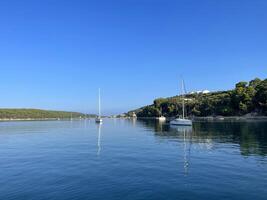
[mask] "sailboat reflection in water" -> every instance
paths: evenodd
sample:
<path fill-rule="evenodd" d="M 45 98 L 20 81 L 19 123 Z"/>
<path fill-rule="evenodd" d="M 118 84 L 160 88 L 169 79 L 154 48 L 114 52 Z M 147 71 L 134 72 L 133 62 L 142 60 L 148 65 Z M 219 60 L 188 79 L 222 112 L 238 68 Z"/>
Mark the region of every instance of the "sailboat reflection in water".
<path fill-rule="evenodd" d="M 184 175 L 187 176 L 189 172 L 190 162 L 191 145 L 192 141 L 192 126 L 171 126 L 171 129 L 175 130 L 179 135 L 183 135 L 183 150 L 184 156 L 183 154 L 184 166 Z"/>
<path fill-rule="evenodd" d="M 100 123 L 98 124 L 97 125 L 98 132 L 97 145 L 97 155 L 99 156 L 100 155 L 101 147 L 101 128 L 102 124 Z"/>

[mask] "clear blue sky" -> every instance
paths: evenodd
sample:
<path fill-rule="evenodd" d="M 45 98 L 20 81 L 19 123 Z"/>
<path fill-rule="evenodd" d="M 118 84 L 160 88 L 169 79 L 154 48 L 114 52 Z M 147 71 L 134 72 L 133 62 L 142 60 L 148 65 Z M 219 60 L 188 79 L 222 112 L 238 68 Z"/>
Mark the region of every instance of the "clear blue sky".
<path fill-rule="evenodd" d="M 151 103 L 154 98 L 172 96 L 178 94 L 180 74 L 184 77 L 189 91 L 207 89 L 213 91 L 233 88 L 235 83 L 240 80 L 249 80 L 255 77 L 267 78 L 267 0 L 176 0 L 172 1 L 164 0 L 111 0 L 107 1 L 51 0 L 38 1 L 34 0 L 2 0 L 0 4 L 0 89 L 1 93 L 0 102 L 0 107 L 21 107 L 95 112 L 97 103 L 97 93 L 99 86 L 103 93 L 103 110 L 104 114 L 118 113 Z"/>

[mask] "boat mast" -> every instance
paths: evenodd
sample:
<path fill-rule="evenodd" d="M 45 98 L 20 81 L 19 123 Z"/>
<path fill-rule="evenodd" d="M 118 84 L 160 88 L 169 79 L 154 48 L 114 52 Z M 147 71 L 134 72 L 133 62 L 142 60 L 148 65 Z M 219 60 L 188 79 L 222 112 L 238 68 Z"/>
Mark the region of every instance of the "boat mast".
<path fill-rule="evenodd" d="M 101 100 L 100 91 L 100 87 L 98 90 L 98 117 L 101 118 Z"/>
<path fill-rule="evenodd" d="M 184 94 L 184 82 L 182 79 L 182 110 L 183 114 L 182 118 L 184 119 L 185 115 L 185 107 Z"/>

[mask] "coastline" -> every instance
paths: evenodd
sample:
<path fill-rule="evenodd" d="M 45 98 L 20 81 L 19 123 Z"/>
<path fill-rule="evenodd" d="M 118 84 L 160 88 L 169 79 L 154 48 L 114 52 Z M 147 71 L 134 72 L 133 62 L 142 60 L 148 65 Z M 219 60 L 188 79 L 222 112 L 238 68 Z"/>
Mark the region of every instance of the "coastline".
<path fill-rule="evenodd" d="M 0 122 L 6 122 L 21 121 L 59 121 L 63 120 L 68 121 L 69 119 L 69 121 L 72 119 L 68 118 L 16 118 L 18 119 L 14 118 L 3 118 L 1 119 L 0 117 Z M 80 118 L 73 118 L 73 120 L 80 120 Z M 84 119 L 91 119 L 89 118 L 81 118 Z"/>
<path fill-rule="evenodd" d="M 210 116 L 206 116 L 208 117 L 194 117 L 189 119 L 191 119 L 195 122 L 218 122 L 223 121 L 227 122 L 244 121 L 267 121 L 267 116 L 225 116 L 227 117 L 221 116 L 214 116 L 216 117 Z M 71 121 L 71 119 L 69 118 L 0 118 L 0 122 L 5 122 L 24 121 Z M 122 118 L 124 117 L 119 117 L 110 119 L 142 119 L 153 120 L 157 120 L 157 117 L 140 117 L 136 118 L 128 117 Z M 89 117 L 90 118 L 73 118 L 73 120 L 75 120 L 94 119 Z M 168 122 L 175 118 L 173 117 L 167 117 L 166 120 Z"/>
<path fill-rule="evenodd" d="M 267 121 L 267 116 L 217 116 L 213 117 L 209 116 L 207 117 L 194 117 L 193 120 L 196 121 L 201 121 L 199 122 L 203 121 L 208 122 L 225 121 L 231 122 L 240 121 Z"/>
<path fill-rule="evenodd" d="M 229 122 L 246 121 L 267 121 L 267 116 L 225 116 L 214 116 L 216 117 L 210 116 L 206 116 L 208 117 L 194 117 L 189 119 L 191 119 L 195 122 Z M 138 117 L 138 119 L 146 119 L 155 120 L 158 118 L 156 117 Z M 166 121 L 169 121 L 175 118 L 171 117 L 170 118 L 166 118 Z"/>

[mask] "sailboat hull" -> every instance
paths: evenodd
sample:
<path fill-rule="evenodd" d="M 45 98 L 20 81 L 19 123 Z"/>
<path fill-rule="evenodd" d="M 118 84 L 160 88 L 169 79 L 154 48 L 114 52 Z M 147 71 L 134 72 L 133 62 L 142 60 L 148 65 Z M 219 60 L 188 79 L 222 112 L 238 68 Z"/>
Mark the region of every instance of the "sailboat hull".
<path fill-rule="evenodd" d="M 186 119 L 175 119 L 171 121 L 170 122 L 171 125 L 184 126 L 192 126 L 192 120 Z"/>
<path fill-rule="evenodd" d="M 97 117 L 96 119 L 95 117 L 95 122 L 101 124 L 103 121 L 103 119 L 99 117 Z"/>
<path fill-rule="evenodd" d="M 157 118 L 159 121 L 166 121 L 166 117 L 162 116 Z"/>
<path fill-rule="evenodd" d="M 96 118 L 95 121 L 97 123 L 102 123 L 104 121 L 100 118 Z"/>

